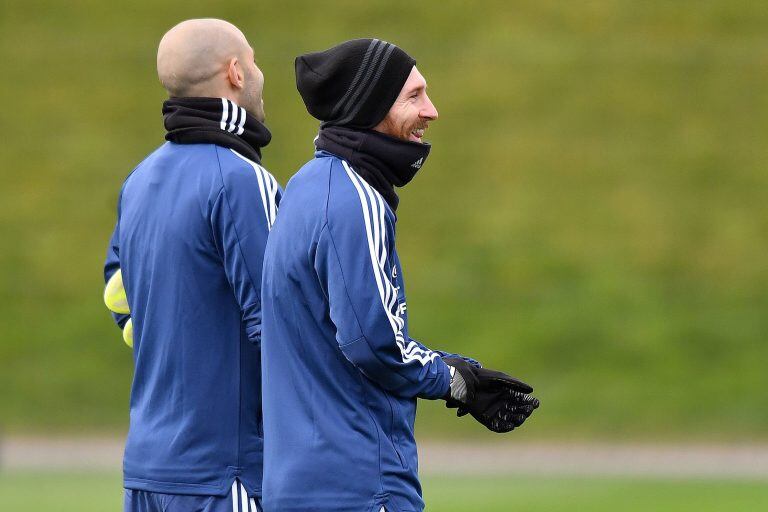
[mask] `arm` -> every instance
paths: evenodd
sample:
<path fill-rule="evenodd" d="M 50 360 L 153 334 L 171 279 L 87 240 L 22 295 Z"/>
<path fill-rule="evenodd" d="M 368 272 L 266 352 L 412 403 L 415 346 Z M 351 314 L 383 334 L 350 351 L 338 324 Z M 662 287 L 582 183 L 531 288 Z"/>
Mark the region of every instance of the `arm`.
<path fill-rule="evenodd" d="M 394 244 L 386 242 L 393 239 L 394 230 L 385 216 L 372 215 L 365 219 L 359 205 L 342 215 L 337 215 L 322 230 L 315 253 L 315 269 L 330 304 L 330 317 L 337 330 L 336 339 L 345 357 L 367 377 L 389 392 L 400 396 L 434 399 L 444 397 L 448 391 L 451 378 L 450 371 L 438 354 L 404 336 L 405 321 L 398 313 L 398 290 L 391 278 L 392 263 L 389 257 L 394 251 Z"/>
<path fill-rule="evenodd" d="M 261 307 L 260 298 L 263 257 L 268 233 L 279 201 L 280 191 L 273 177 L 258 165 L 252 169 L 242 166 L 234 171 L 222 175 L 223 186 L 213 204 L 210 219 L 214 241 L 223 264 L 226 275 L 242 313 L 242 319 L 248 338 L 254 343 L 259 343 L 261 334 Z"/>
<path fill-rule="evenodd" d="M 105 286 L 109 283 L 114 274 L 120 269 L 119 250 L 120 206 L 121 194 L 118 203 L 118 218 L 111 238 L 108 246 L 104 268 L 104 276 Z M 123 329 L 130 318 L 129 314 L 112 311 L 112 315 L 114 320 L 120 329 Z"/>
<path fill-rule="evenodd" d="M 481 368 L 482 364 L 478 361 L 472 358 L 458 354 L 447 352 L 440 350 L 434 350 L 434 352 L 438 354 L 441 358 L 456 358 L 461 359 L 465 361 L 471 365 L 477 368 Z M 421 345 L 421 343 L 415 340 L 411 339 L 413 341 Z"/>

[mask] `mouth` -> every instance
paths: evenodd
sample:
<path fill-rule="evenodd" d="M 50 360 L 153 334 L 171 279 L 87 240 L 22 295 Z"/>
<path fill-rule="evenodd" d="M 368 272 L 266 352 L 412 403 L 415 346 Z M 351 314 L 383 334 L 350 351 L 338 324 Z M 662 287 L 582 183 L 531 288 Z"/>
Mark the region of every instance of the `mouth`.
<path fill-rule="evenodd" d="M 409 134 L 409 140 L 412 141 L 421 143 L 424 135 L 427 128 L 426 126 L 422 127 L 421 127 L 413 129 Z"/>

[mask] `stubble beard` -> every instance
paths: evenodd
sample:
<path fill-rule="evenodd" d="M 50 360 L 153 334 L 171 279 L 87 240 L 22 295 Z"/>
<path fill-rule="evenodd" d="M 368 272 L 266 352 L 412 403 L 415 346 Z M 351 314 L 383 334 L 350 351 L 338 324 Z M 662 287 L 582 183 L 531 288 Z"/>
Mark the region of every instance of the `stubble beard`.
<path fill-rule="evenodd" d="M 250 114 L 259 122 L 263 123 L 265 119 L 264 107 L 262 98 L 263 88 L 259 87 L 253 77 L 248 77 L 248 86 L 246 87 L 242 105 L 246 110 Z"/>

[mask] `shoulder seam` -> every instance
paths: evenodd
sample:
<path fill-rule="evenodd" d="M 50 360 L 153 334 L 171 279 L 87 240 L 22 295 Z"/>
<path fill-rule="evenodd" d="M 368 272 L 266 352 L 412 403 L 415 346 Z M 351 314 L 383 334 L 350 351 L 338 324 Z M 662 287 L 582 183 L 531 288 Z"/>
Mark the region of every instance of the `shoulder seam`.
<path fill-rule="evenodd" d="M 279 185 L 273 175 L 257 162 L 253 161 L 242 155 L 233 149 L 228 148 L 231 153 L 235 155 L 240 162 L 244 162 L 253 173 L 258 185 L 260 194 L 269 231 L 274 224 L 277 211 L 277 194 L 279 190 Z"/>
<path fill-rule="evenodd" d="M 328 213 L 330 201 L 331 187 L 332 178 L 333 170 L 333 159 L 329 159 L 328 172 L 328 181 L 327 186 L 328 188 L 326 196 L 326 201 L 324 213 L 325 220 L 324 225 L 328 225 Z"/>
<path fill-rule="evenodd" d="M 219 159 L 218 152 L 215 152 L 218 164 L 220 176 L 222 180 L 222 188 L 219 195 L 223 195 L 223 200 L 225 201 L 231 217 L 233 217 L 233 212 L 228 198 L 226 194 L 226 188 L 224 185 L 224 180 L 221 169 L 221 164 Z M 236 238 L 237 244 L 237 249 L 240 253 L 241 257 L 245 261 L 245 256 L 243 253 L 239 234 L 237 230 L 237 226 L 232 221 L 232 228 Z M 248 265 L 244 265 L 249 280 L 252 286 L 260 292 L 261 286 L 260 281 L 257 287 L 252 276 Z"/>

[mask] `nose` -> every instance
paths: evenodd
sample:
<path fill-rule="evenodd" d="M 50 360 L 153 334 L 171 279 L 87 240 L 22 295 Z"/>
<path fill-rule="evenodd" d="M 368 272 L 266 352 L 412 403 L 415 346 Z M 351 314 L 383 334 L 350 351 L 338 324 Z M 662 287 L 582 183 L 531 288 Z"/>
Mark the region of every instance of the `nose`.
<path fill-rule="evenodd" d="M 430 120 L 436 120 L 438 117 L 438 112 L 428 96 L 425 95 L 425 104 L 420 112 L 420 117 Z"/>

